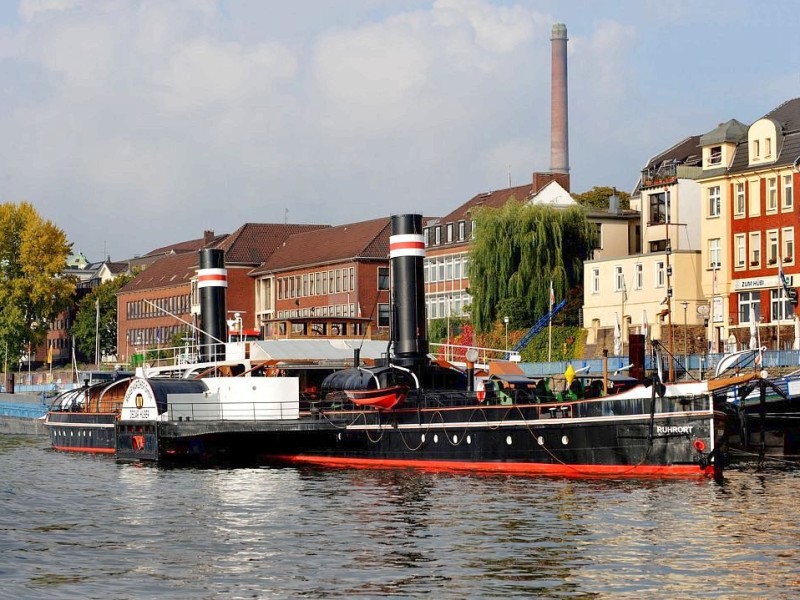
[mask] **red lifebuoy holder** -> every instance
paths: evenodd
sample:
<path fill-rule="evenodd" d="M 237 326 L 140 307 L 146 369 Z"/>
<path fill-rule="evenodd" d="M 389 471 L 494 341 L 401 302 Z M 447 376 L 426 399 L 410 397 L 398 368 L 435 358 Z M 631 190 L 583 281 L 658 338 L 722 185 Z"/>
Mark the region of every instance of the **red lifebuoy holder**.
<path fill-rule="evenodd" d="M 481 380 L 476 383 L 476 394 L 478 402 L 484 402 L 486 394 L 485 389 L 485 385 L 483 380 Z"/>

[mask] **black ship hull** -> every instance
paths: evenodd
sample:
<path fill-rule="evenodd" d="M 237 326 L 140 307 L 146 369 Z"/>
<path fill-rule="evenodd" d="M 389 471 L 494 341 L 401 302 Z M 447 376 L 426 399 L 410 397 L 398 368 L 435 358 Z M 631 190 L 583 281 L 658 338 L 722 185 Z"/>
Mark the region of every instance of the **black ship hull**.
<path fill-rule="evenodd" d="M 158 460 L 166 463 L 183 461 L 268 462 L 363 467 L 390 467 L 560 475 L 565 476 L 690 476 L 713 472 L 712 450 L 715 442 L 714 417 L 706 401 L 693 406 L 686 404 L 650 417 L 646 412 L 627 415 L 580 415 L 601 408 L 595 403 L 578 403 L 562 406 L 530 405 L 494 406 L 478 405 L 436 409 L 409 409 L 387 412 L 361 410 L 325 412 L 295 420 L 264 422 L 163 422 L 158 424 Z"/>
<path fill-rule="evenodd" d="M 68 412 L 49 412 L 45 420 L 45 424 L 53 449 L 60 451 L 102 454 L 115 454 L 117 450 L 116 431 L 117 413 L 106 413 Z"/>

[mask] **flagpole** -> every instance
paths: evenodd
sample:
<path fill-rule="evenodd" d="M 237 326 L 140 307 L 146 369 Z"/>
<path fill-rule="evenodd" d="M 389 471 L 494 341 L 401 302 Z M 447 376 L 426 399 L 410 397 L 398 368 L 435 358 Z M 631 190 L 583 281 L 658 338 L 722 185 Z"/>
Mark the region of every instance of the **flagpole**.
<path fill-rule="evenodd" d="M 550 300 L 548 316 L 548 362 L 551 362 L 552 354 L 552 314 L 554 302 L 554 292 L 552 279 L 551 278 L 550 287 L 550 295 L 549 300 Z"/>

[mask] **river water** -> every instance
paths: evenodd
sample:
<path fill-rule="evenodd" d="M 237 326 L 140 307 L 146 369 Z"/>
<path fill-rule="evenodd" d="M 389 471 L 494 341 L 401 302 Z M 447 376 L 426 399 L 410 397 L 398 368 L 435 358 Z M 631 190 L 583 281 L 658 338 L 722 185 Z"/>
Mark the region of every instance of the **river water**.
<path fill-rule="evenodd" d="M 728 471 L 722 484 L 709 479 L 678 481 L 646 480 L 585 480 L 373 470 L 337 470 L 285 468 L 173 470 L 118 464 L 111 458 L 61 454 L 51 451 L 44 437 L 0 435 L 0 598 L 137 598 L 333 598 L 418 597 L 431 593 L 433 598 L 540 597 L 664 597 L 787 597 L 800 595 L 800 529 L 797 505 L 800 471 L 772 470 L 760 474 L 748 466 Z"/>

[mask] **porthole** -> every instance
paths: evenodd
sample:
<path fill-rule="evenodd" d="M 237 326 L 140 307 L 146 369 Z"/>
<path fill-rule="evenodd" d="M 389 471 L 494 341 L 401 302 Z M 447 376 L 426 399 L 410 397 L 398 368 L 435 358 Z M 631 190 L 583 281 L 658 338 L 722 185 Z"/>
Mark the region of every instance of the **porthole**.
<path fill-rule="evenodd" d="M 569 443 L 569 439 L 568 436 L 564 435 L 563 437 L 562 435 L 561 441 L 563 445 L 567 445 Z"/>
<path fill-rule="evenodd" d="M 453 439 L 453 444 L 457 444 L 458 442 L 458 440 L 457 435 L 453 435 L 452 441 Z"/>
<path fill-rule="evenodd" d="M 341 432 L 337 434 L 337 440 L 340 441 L 342 440 L 342 436 Z"/>
<path fill-rule="evenodd" d="M 433 438 L 433 442 L 436 443 L 438 443 L 438 434 L 435 434 Z"/>
<path fill-rule="evenodd" d="M 426 440 L 426 435 L 423 433 L 421 436 L 421 441 L 423 444 Z"/>
<path fill-rule="evenodd" d="M 545 445 L 544 444 L 544 439 L 542 436 L 538 436 L 537 441 L 537 443 L 541 446 Z"/>
<path fill-rule="evenodd" d="M 467 444 L 471 444 L 471 436 L 467 435 L 466 440 Z"/>
<path fill-rule="evenodd" d="M 506 441 L 507 445 L 512 445 L 512 438 L 510 435 L 506 437 Z"/>

